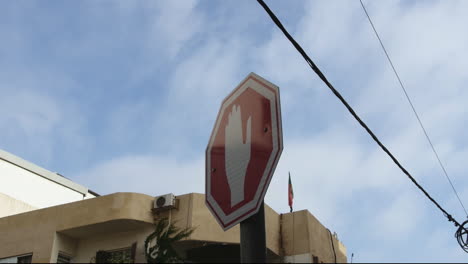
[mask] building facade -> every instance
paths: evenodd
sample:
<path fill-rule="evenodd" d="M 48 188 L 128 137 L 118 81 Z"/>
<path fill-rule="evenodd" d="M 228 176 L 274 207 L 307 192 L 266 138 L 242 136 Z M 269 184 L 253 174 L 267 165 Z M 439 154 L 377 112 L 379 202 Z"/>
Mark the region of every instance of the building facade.
<path fill-rule="evenodd" d="M 3 217 L 29 211 L 91 198 L 98 196 L 97 194 L 78 184 L 56 173 L 51 172 L 47 170 L 0 149 L 0 217 Z"/>
<path fill-rule="evenodd" d="M 154 230 L 154 222 L 163 216 L 180 228 L 193 228 L 194 232 L 187 238 L 175 244 L 176 250 L 189 262 L 239 262 L 239 242 L 240 234 L 238 225 L 224 232 L 206 207 L 204 194 L 193 193 L 177 196 L 177 207 L 163 212 L 153 212 L 154 197 L 136 193 L 116 193 L 108 195 L 64 204 L 0 218 L 0 262 L 30 261 L 35 262 L 99 262 L 98 252 L 106 252 L 110 254 L 119 254 L 131 262 L 146 262 L 144 243 L 146 239 Z M 345 246 L 333 235 L 311 214 L 306 210 L 280 215 L 265 204 L 266 237 L 268 262 L 280 262 L 343 263 L 347 261 Z"/>
<path fill-rule="evenodd" d="M 174 245 L 177 252 L 188 262 L 240 262 L 240 231 L 238 225 L 224 232 L 205 205 L 205 195 L 194 193 L 176 196 L 173 207 L 155 210 L 155 197 L 137 193 L 117 193 L 101 196 L 74 182 L 60 175 L 47 170 L 0 149 L 0 263 L 15 263 L 48 262 L 68 263 L 72 262 L 89 263 L 108 262 L 110 258 L 118 258 L 127 262 L 146 263 L 145 239 L 155 230 L 155 222 L 162 218 L 166 218 L 178 228 L 191 228 L 195 230 L 190 236 Z M 279 214 L 265 204 L 267 255 L 268 262 L 306 262 L 319 263 L 346 262 L 346 247 L 311 214 L 306 210 L 285 214 Z"/>

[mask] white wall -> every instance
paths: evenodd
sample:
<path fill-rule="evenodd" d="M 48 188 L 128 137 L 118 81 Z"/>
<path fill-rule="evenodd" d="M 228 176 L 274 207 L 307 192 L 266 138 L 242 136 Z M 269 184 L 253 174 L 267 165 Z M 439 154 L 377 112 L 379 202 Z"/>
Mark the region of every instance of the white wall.
<path fill-rule="evenodd" d="M 17 258 L 19 257 L 8 257 L 10 258 L 6 258 L 0 259 L 0 263 L 17 263 Z"/>
<path fill-rule="evenodd" d="M 0 194 L 0 218 L 3 217 L 15 214 L 17 214 L 37 209 L 37 208 L 30 205 L 26 203 L 13 198 L 5 194 L 1 193 Z"/>
<path fill-rule="evenodd" d="M 312 258 L 310 253 L 304 253 L 306 254 L 301 254 L 289 256 L 285 256 L 284 258 L 284 262 L 287 263 L 312 263 Z"/>
<path fill-rule="evenodd" d="M 0 151 L 0 217 L 1 217 L 33 210 L 81 200 L 96 197 L 90 194 L 86 188 L 67 179 L 61 176 L 46 170 L 4 151 Z"/>
<path fill-rule="evenodd" d="M 11 257 L 3 258 L 0 259 L 0 263 L 17 263 L 19 257 L 30 255 L 31 254 L 28 254 L 24 255 L 15 256 Z"/>

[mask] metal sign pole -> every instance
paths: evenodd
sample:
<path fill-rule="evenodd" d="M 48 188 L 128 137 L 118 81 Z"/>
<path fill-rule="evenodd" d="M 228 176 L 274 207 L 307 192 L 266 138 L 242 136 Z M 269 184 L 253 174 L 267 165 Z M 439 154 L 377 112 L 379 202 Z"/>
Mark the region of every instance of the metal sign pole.
<path fill-rule="evenodd" d="M 266 263 L 266 243 L 265 220 L 264 205 L 264 201 L 262 201 L 260 208 L 257 214 L 255 214 L 240 223 L 240 257 L 241 263 Z"/>

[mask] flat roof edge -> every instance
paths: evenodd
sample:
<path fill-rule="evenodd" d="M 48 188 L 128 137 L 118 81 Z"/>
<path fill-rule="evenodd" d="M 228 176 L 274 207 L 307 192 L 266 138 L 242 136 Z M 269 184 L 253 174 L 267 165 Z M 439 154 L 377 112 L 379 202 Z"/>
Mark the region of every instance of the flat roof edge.
<path fill-rule="evenodd" d="M 88 188 L 74 182 L 64 177 L 50 171 L 36 165 L 21 158 L 0 149 L 0 159 L 15 165 L 42 177 L 59 184 L 70 189 L 85 195 L 88 193 Z"/>

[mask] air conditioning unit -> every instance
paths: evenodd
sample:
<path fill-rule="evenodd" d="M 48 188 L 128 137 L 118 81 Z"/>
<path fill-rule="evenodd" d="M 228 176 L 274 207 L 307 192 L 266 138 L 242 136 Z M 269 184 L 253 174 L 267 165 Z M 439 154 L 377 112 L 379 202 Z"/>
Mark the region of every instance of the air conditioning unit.
<path fill-rule="evenodd" d="M 170 193 L 171 194 L 160 195 L 162 196 L 156 196 L 154 202 L 153 206 L 153 210 L 161 211 L 176 208 L 176 200 L 174 194 Z"/>

